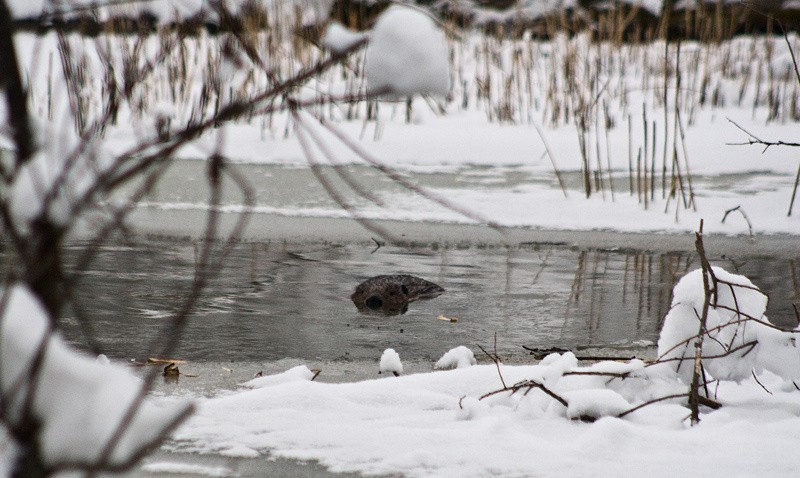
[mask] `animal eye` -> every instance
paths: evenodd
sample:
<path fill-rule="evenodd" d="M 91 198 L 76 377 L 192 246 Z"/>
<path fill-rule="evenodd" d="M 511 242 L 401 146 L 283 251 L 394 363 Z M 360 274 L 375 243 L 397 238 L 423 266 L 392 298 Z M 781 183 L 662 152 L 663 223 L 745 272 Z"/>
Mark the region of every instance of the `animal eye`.
<path fill-rule="evenodd" d="M 405 285 L 401 285 L 401 290 L 404 295 L 408 295 L 409 294 L 409 290 L 407 286 Z"/>
<path fill-rule="evenodd" d="M 382 306 L 383 302 L 381 298 L 377 296 L 370 296 L 370 297 L 366 299 L 365 304 L 368 308 L 374 310 L 378 309 Z"/>

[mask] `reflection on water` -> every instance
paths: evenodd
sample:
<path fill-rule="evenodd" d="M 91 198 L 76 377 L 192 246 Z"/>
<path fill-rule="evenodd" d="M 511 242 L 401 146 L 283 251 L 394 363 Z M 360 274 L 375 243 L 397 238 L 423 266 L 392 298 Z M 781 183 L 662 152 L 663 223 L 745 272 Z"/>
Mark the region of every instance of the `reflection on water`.
<path fill-rule="evenodd" d="M 656 341 L 661 320 L 668 311 L 672 286 L 686 272 L 699 266 L 695 254 L 627 251 L 583 250 L 564 246 L 524 245 L 513 248 L 439 248 L 419 252 L 385 246 L 372 253 L 374 244 L 318 244 L 244 243 L 237 245 L 226 266 L 211 283 L 186 329 L 177 358 L 195 361 L 267 361 L 288 357 L 317 360 L 376 359 L 384 348 L 394 347 L 404 359 L 434 360 L 456 345 L 491 345 L 495 333 L 500 354 L 524 354 L 522 347 L 622 347 Z M 190 241 L 164 240 L 103 249 L 80 285 L 83 313 L 90 318 L 104 352 L 118 359 L 148 356 L 147 347 L 162 331 L 192 281 L 196 249 Z M 359 315 L 349 297 L 356 285 L 370 276 L 395 273 L 413 274 L 435 282 L 448 291 L 435 300 L 416 302 L 405 315 L 387 317 Z M 768 314 L 773 321 L 785 326 L 795 325 L 792 301 L 798 302 L 798 262 L 766 257 L 712 257 L 712 263 L 746 275 L 771 295 Z M 77 321 L 67 313 L 62 329 L 70 342 L 86 344 Z M 437 320 L 439 314 L 459 319 L 454 323 Z"/>

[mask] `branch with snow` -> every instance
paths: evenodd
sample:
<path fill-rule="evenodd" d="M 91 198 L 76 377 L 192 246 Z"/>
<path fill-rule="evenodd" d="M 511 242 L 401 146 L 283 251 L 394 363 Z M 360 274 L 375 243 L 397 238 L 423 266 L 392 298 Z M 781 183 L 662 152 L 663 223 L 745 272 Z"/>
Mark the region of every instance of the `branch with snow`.
<path fill-rule="evenodd" d="M 535 388 L 551 401 L 540 405 L 547 408 L 556 406 L 565 417 L 589 421 L 605 416 L 628 417 L 643 412 L 645 408 L 665 403 L 678 403 L 689 408 L 692 424 L 699 422 L 701 406 L 716 410 L 726 403 L 708 390 L 708 384 L 752 380 L 769 393 L 758 377 L 765 373 L 779 377 L 794 386 L 800 375 L 800 348 L 795 341 L 800 328 L 789 330 L 774 326 L 764 314 L 768 296 L 745 277 L 729 273 L 722 268 L 711 266 L 705 254 L 701 230 L 696 236 L 696 245 L 702 267 L 684 276 L 674 287 L 672 306 L 665 319 L 658 343 L 658 360 L 648 364 L 636 359 L 625 362 L 603 361 L 581 368 L 573 352 L 551 353 L 539 364 L 548 368 L 536 377 L 528 377 L 509 386 L 505 382 L 499 358 L 483 350 L 494 361 L 502 386 L 482 395 L 479 400 L 501 397 L 507 401 L 516 396 L 527 397 Z"/>
<path fill-rule="evenodd" d="M 106 365 L 72 350 L 50 329 L 52 320 L 37 298 L 23 285 L 13 285 L 3 290 L 4 304 L 0 321 L 0 417 L 13 438 L 30 431 L 37 436 L 35 453 L 39 454 L 45 474 L 69 470 L 122 470 L 128 468 L 186 419 L 193 410 L 192 403 L 185 401 L 162 403 L 146 400 L 137 407 L 136 417 L 132 419 L 107 457 L 102 452 L 133 402 L 141 383 L 125 369 L 115 365 Z M 30 453 L 30 449 L 23 448 L 19 451 Z"/>

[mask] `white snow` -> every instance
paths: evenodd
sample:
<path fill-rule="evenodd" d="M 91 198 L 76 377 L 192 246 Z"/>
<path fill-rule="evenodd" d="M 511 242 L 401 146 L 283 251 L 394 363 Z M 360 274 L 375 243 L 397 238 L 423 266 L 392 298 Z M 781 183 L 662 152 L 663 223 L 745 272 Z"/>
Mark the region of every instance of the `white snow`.
<path fill-rule="evenodd" d="M 379 364 L 379 371 L 382 373 L 392 373 L 397 376 L 401 375 L 403 372 L 403 366 L 398 353 L 393 348 L 388 348 L 382 353 Z"/>
<path fill-rule="evenodd" d="M 45 340 L 45 334 L 50 333 L 47 316 L 38 301 L 25 287 L 16 286 L 1 293 L 9 294 L 0 329 L 0 383 L 2 387 L 4 412 L 10 420 L 18 420 L 28 387 L 18 385 L 28 383 L 26 379 L 40 343 L 46 343 L 44 361 L 38 377 L 32 409 L 42 426 L 40 440 L 44 461 L 50 465 L 61 463 L 90 463 L 97 458 L 136 396 L 140 387 L 140 380 L 121 367 L 100 363 L 96 359 L 82 355 L 66 346 L 58 334 L 54 334 Z M 184 400 L 171 400 L 169 404 L 146 399 L 111 455 L 111 463 L 122 463 L 128 460 L 143 447 L 151 445 L 165 429 L 171 428 L 192 405 Z M 12 460 L 6 437 L 0 433 L 0 462 Z"/>
<path fill-rule="evenodd" d="M 169 474 L 183 474 L 196 476 L 223 477 L 234 476 L 235 474 L 231 469 L 223 467 L 216 467 L 173 462 L 156 462 L 143 465 L 141 469 L 146 472 L 158 475 Z"/>
<path fill-rule="evenodd" d="M 278 457 L 318 461 L 332 471 L 411 476 L 569 476 L 637 476 L 670 477 L 685 471 L 690 476 L 792 476 L 796 472 L 791 453 L 800 443 L 796 430 L 800 423 L 800 394 L 784 391 L 781 378 L 767 373 L 759 379 L 773 392 L 771 396 L 751 379 L 741 383 L 721 382 L 717 395 L 726 402 L 721 410 L 705 412 L 699 426 L 687 426 L 688 409 L 674 400 L 651 405 L 620 419 L 614 417 L 630 403 L 632 407 L 656 396 L 685 392 L 685 386 L 674 376 L 645 375 L 622 380 L 605 377 L 564 375 L 563 366 L 575 361 L 568 356 L 550 358 L 551 365 L 502 366 L 503 379 L 510 384 L 527 379 L 539 380 L 571 402 L 567 409 L 536 388 L 512 394 L 508 391 L 480 400 L 481 395 L 502 388 L 495 365 L 480 365 L 456 370 L 408 375 L 395 379 L 336 384 L 305 381 L 282 384 L 201 401 L 198 414 L 176 433 L 170 449 L 192 452 L 226 454 L 241 447 Z M 573 367 L 566 371 L 603 371 L 604 363 L 589 367 Z M 569 419 L 573 416 L 601 417 L 594 423 L 580 423 Z M 760 444 L 751 446 L 756 435 Z"/>
<path fill-rule="evenodd" d="M 30 120 L 36 150 L 32 157 L 19 169 L 8 189 L 8 199 L 14 218 L 21 227 L 37 217 L 46 207 L 46 216 L 56 224 L 64 225 L 75 218 L 74 207 L 81 202 L 94 184 L 95 180 L 112 166 L 113 161 L 101 142 L 93 142 L 83 143 L 81 136 L 76 131 L 76 124 L 67 116 L 65 111 L 56 106 L 52 113 L 55 119 L 32 116 Z M 0 134 L 0 148 L 11 146 L 9 141 Z M 86 204 L 93 205 L 97 196 L 92 196 Z M 0 108 L 0 117 L 4 117 L 4 111 Z M 76 156 L 75 151 L 82 151 L 82 154 Z"/>
<path fill-rule="evenodd" d="M 398 96 L 408 96 L 416 94 L 428 94 L 445 95 L 449 88 L 449 69 L 447 43 L 444 35 L 431 18 L 417 9 L 400 6 L 391 6 L 378 19 L 371 34 L 365 61 L 365 74 L 369 91 L 392 94 Z"/>
<path fill-rule="evenodd" d="M 474 365 L 477 363 L 473 352 L 468 348 L 462 345 L 452 349 L 447 352 L 438 360 L 434 366 L 435 369 L 443 369 L 441 370 L 468 367 Z"/>
<path fill-rule="evenodd" d="M 311 381 L 314 377 L 314 373 L 305 366 L 297 366 L 280 374 L 264 376 L 255 378 L 243 384 L 243 386 L 251 388 L 260 388 L 273 385 L 298 381 Z"/>
<path fill-rule="evenodd" d="M 338 22 L 331 22 L 328 26 L 322 40 L 323 45 L 327 48 L 336 53 L 340 53 L 346 51 L 351 48 L 356 44 L 366 38 L 366 34 L 359 32 L 355 32 L 346 28 Z"/>
<path fill-rule="evenodd" d="M 745 277 L 730 273 L 719 267 L 713 267 L 714 276 L 720 281 L 716 303 L 711 303 L 708 313 L 706 325 L 709 335 L 703 342 L 702 355 L 715 358 L 703 361 L 709 375 L 715 378 L 740 381 L 767 370 L 788 379 L 800 378 L 800 349 L 796 344 L 797 334 L 781 331 L 771 327 L 768 319 L 764 314 L 767 304 L 767 295 L 761 292 Z M 693 371 L 694 343 L 693 337 L 698 334 L 705 296 L 702 270 L 698 269 L 684 276 L 674 288 L 672 306 L 666 317 L 658 344 L 659 356 L 665 358 L 687 358 L 687 361 L 675 361 L 670 364 L 688 384 Z"/>
<path fill-rule="evenodd" d="M 598 418 L 606 416 L 615 416 L 631 408 L 631 404 L 619 394 L 612 390 L 602 389 L 597 390 L 578 390 L 567 393 L 565 396 L 569 404 L 567 408 L 566 416 L 571 419 L 575 419 Z"/>

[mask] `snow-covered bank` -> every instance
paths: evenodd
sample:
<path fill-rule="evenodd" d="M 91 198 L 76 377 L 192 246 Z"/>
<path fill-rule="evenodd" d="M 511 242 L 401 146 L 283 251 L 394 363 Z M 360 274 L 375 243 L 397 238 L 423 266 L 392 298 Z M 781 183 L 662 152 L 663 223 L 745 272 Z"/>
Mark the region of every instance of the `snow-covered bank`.
<path fill-rule="evenodd" d="M 201 402 L 198 415 L 175 435 L 176 442 L 170 449 L 247 457 L 268 451 L 275 456 L 320 461 L 332 471 L 358 471 L 370 474 L 398 474 L 406 476 L 556 476 L 638 476 L 671 477 L 682 473 L 687 476 L 794 476 L 797 465 L 792 456 L 798 445 L 800 394 L 780 390 L 781 380 L 774 377 L 759 378 L 774 394 L 770 395 L 751 379 L 740 385 L 728 383 L 720 387 L 719 395 L 730 397 L 721 410 L 707 414 L 699 426 L 689 429 L 682 421 L 689 412 L 678 404 L 656 405 L 627 419 L 605 418 L 591 424 L 573 422 L 553 413 L 546 413 L 531 403 L 542 400 L 538 391 L 482 402 L 474 398 L 501 386 L 495 366 L 481 365 L 464 369 L 381 379 L 351 384 L 332 384 L 298 381 Z M 543 373 L 545 366 L 506 366 L 501 370 L 509 383 Z"/>

